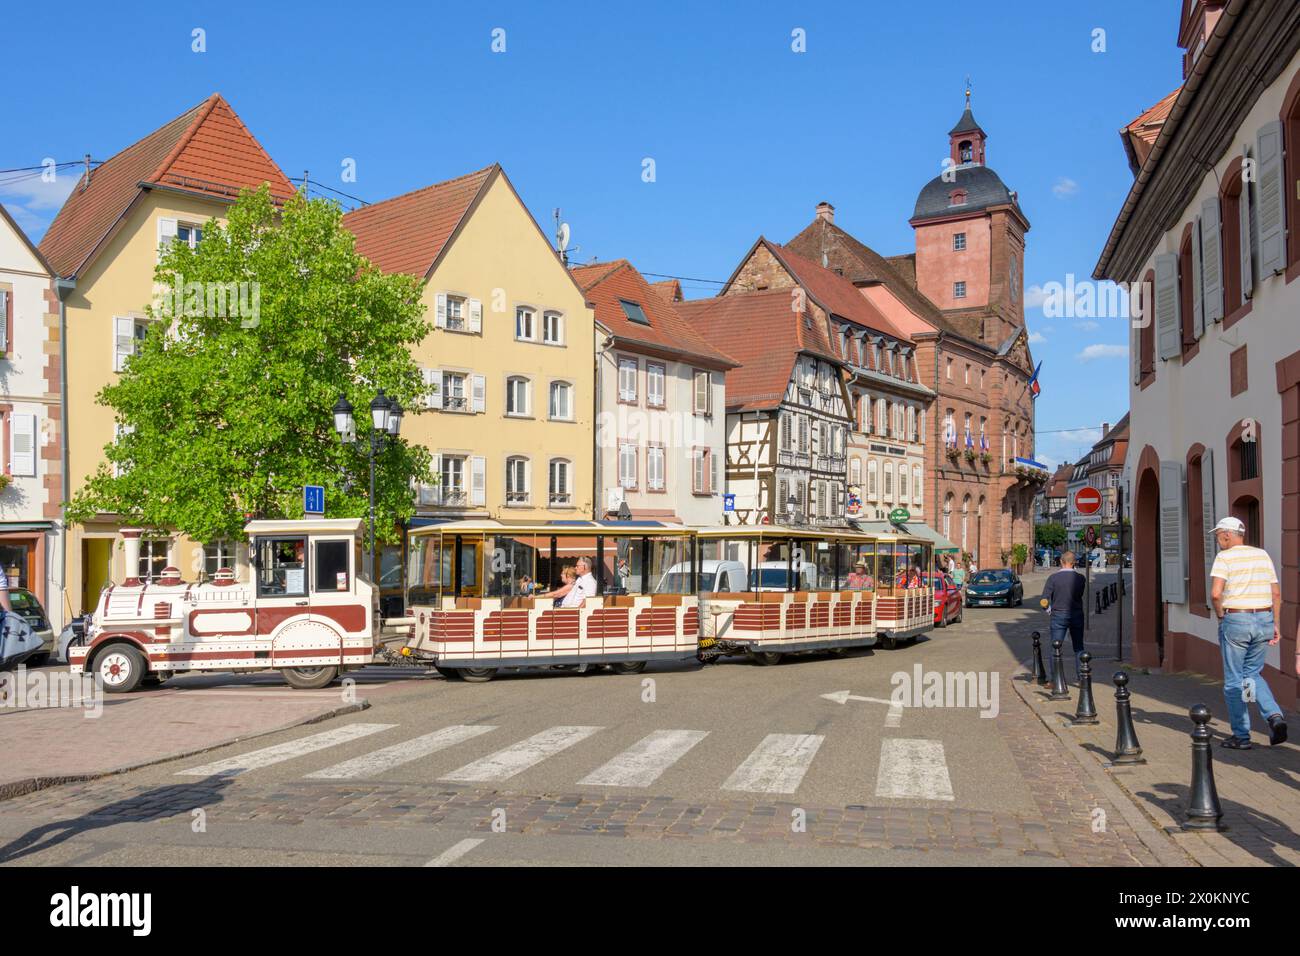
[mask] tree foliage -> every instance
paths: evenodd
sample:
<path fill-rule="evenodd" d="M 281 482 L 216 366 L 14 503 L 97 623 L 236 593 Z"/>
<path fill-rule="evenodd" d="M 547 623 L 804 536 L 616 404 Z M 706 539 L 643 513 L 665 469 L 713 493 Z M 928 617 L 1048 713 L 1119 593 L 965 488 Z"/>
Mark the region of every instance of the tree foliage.
<path fill-rule="evenodd" d="M 117 381 L 101 390 L 97 401 L 114 409 L 121 433 L 106 449 L 106 460 L 70 504 L 68 518 L 77 523 L 106 512 L 149 528 L 174 529 L 201 541 L 240 536 L 248 517 L 293 518 L 302 516 L 302 485 L 324 485 L 328 517 L 358 517 L 368 513 L 369 404 L 379 388 L 410 410 L 420 403 L 425 386 L 410 351 L 428 332 L 416 277 L 383 274 L 359 256 L 336 203 L 296 196 L 278 210 L 266 188 L 242 194 L 223 224 L 209 220 L 195 249 L 179 241 L 163 252 L 155 274 L 156 297 L 147 312 L 154 321 Z M 376 535 L 392 541 L 396 524 L 413 513 L 412 481 L 429 481 L 429 451 L 400 439 L 380 452 L 376 473 Z M 334 431 L 332 409 L 341 393 L 354 405 L 360 444 L 342 443 Z"/>
<path fill-rule="evenodd" d="M 1063 524 L 1056 522 L 1046 522 L 1035 526 L 1035 540 L 1037 545 L 1050 548 L 1059 548 L 1064 546 L 1067 540 L 1067 531 Z"/>

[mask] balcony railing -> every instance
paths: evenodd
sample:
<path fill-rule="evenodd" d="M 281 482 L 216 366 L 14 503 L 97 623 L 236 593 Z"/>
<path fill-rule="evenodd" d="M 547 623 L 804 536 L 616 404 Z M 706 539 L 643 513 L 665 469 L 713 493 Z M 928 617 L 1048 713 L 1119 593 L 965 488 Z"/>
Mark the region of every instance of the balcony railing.
<path fill-rule="evenodd" d="M 468 501 L 466 492 L 462 489 L 450 488 L 444 488 L 442 491 L 442 499 L 441 504 L 448 507 L 465 507 Z"/>
<path fill-rule="evenodd" d="M 550 507 L 566 507 L 570 505 L 572 501 L 572 496 L 568 493 L 553 493 L 549 494 L 548 501 Z"/>
<path fill-rule="evenodd" d="M 443 408 L 446 411 L 464 412 L 468 410 L 468 402 L 466 396 L 449 396 L 445 396 Z"/>
<path fill-rule="evenodd" d="M 811 457 L 810 453 L 787 450 L 778 451 L 778 464 L 783 466 L 804 467 L 809 467 L 811 463 Z"/>
<path fill-rule="evenodd" d="M 527 504 L 529 497 L 528 492 L 522 491 L 507 491 L 506 496 L 506 505 L 518 505 Z"/>
<path fill-rule="evenodd" d="M 844 456 L 831 456 L 817 455 L 814 460 L 814 469 L 822 471 L 830 471 L 834 472 L 843 471 L 846 466 L 846 460 Z"/>

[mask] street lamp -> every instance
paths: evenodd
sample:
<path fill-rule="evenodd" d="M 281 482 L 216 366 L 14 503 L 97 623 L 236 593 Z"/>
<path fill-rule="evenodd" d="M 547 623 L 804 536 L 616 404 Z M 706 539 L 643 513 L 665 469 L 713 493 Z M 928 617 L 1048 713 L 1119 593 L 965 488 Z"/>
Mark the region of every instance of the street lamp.
<path fill-rule="evenodd" d="M 381 388 L 369 405 L 372 427 L 370 431 L 367 451 L 369 467 L 369 509 L 367 567 L 367 575 L 374 576 L 376 457 L 388 443 L 395 442 L 399 435 L 404 410 L 398 402 L 389 398 Z M 356 435 L 355 429 L 354 408 L 341 394 L 333 409 L 334 427 L 342 442 L 350 444 L 364 444 Z"/>

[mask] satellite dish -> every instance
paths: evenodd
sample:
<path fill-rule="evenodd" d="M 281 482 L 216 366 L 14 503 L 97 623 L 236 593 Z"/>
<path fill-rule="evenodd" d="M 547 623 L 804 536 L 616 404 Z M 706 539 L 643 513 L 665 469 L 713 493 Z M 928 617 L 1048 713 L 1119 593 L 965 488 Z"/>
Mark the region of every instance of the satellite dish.
<path fill-rule="evenodd" d="M 570 238 L 570 229 L 568 224 L 563 222 L 559 224 L 557 231 L 557 242 L 559 250 L 562 252 L 566 250 L 568 246 Z"/>

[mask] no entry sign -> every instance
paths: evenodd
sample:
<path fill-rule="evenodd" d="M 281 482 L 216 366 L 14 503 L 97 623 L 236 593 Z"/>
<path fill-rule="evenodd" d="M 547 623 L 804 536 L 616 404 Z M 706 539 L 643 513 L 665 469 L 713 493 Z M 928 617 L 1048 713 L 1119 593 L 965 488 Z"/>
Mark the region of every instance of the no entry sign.
<path fill-rule="evenodd" d="M 1100 491 L 1091 487 L 1083 487 L 1076 492 L 1074 501 L 1076 510 L 1081 514 L 1088 515 L 1095 514 L 1102 506 L 1102 497 Z"/>

